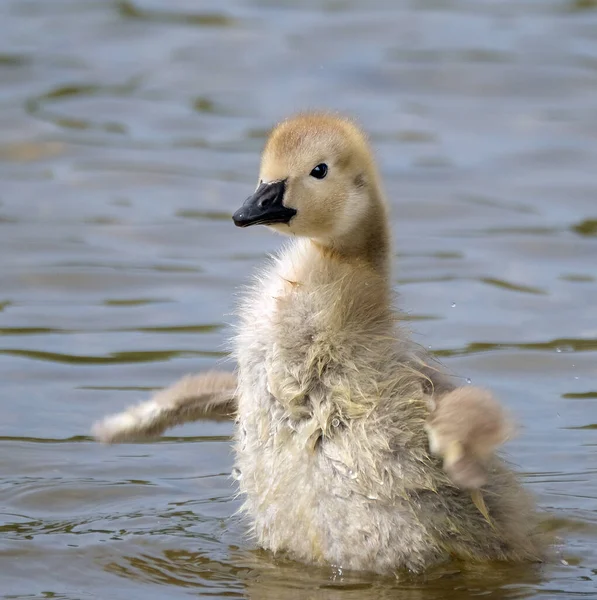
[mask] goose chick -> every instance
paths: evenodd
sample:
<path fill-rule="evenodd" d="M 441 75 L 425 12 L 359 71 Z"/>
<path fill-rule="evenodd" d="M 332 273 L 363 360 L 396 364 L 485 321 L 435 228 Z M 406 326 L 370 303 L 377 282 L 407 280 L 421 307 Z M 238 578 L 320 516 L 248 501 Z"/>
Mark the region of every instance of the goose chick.
<path fill-rule="evenodd" d="M 372 154 L 362 132 L 350 121 L 327 114 L 301 114 L 279 124 L 270 135 L 263 153 L 257 189 L 232 217 L 238 227 L 260 224 L 296 238 L 261 272 L 242 300 L 235 352 L 238 365 L 236 459 L 241 474 L 239 485 L 246 499 L 243 506 L 258 544 L 274 552 L 287 552 L 300 561 L 392 574 L 403 568 L 418 571 L 450 557 L 472 560 L 537 560 L 542 554 L 542 544 L 534 533 L 535 513 L 533 502 L 523 490 L 515 474 L 497 457 L 484 453 L 485 510 L 479 511 L 469 492 L 455 485 L 429 447 L 425 426 L 428 419 L 435 452 L 446 453 L 443 441 L 451 438 L 436 423 L 462 420 L 459 410 L 472 412 L 486 404 L 483 397 L 453 396 L 441 373 L 436 374 L 442 390 L 435 422 L 429 408 L 430 358 L 406 336 L 394 307 L 389 279 L 391 250 L 387 207 Z M 447 467 L 456 473 L 458 460 L 447 451 Z M 473 443 L 478 432 L 465 432 Z"/>

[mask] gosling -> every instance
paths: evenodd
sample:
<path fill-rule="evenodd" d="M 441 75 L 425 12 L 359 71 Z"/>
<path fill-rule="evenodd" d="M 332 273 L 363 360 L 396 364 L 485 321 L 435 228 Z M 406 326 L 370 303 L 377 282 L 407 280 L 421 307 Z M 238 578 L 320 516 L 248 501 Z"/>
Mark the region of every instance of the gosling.
<path fill-rule="evenodd" d="M 232 216 L 239 228 L 260 224 L 294 238 L 260 273 L 241 301 L 234 351 L 237 364 L 236 389 L 231 391 L 230 375 L 204 393 L 201 382 L 185 394 L 172 387 L 152 400 L 96 425 L 95 434 L 103 441 L 123 441 L 162 432 L 166 427 L 207 415 L 209 407 L 221 405 L 236 410 L 235 450 L 243 507 L 258 545 L 275 553 L 285 553 L 303 562 L 393 575 L 404 569 L 417 572 L 450 559 L 473 561 L 533 561 L 543 559 L 544 545 L 536 531 L 537 517 L 534 504 L 516 476 L 494 452 L 511 431 L 504 411 L 488 392 L 473 387 L 457 388 L 425 351 L 409 339 L 399 320 L 389 280 L 391 248 L 387 206 L 371 151 L 363 133 L 351 121 L 326 113 L 307 113 L 283 121 L 271 133 L 263 153 L 257 189 Z"/>

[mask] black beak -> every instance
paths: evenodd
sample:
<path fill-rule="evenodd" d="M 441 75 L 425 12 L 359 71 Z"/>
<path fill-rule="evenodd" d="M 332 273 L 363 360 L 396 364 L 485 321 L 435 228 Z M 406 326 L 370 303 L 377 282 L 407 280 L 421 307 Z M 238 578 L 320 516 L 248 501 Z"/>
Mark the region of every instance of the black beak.
<path fill-rule="evenodd" d="M 235 225 L 239 227 L 245 227 L 257 224 L 263 224 L 267 225 L 277 223 L 288 223 L 297 211 L 283 205 L 285 189 L 285 180 L 268 183 L 261 183 L 253 195 L 246 199 L 242 206 L 236 211 L 232 217 Z"/>

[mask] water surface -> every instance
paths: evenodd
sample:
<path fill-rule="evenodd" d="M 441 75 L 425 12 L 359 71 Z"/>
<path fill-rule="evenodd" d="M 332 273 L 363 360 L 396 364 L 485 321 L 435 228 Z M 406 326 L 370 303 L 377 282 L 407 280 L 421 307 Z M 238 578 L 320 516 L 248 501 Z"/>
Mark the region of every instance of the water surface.
<path fill-rule="evenodd" d="M 119 599 L 245 598 L 335 599 L 597 598 L 597 12 L 589 1 L 517 0 L 283 0 L 1 0 L 0 9 L 0 581 L 3 598 Z M 231 477 L 230 423 L 205 421 L 178 429 L 157 443 L 104 448 L 87 438 L 90 424 L 190 372 L 224 364 L 236 289 L 281 240 L 263 230 L 236 231 L 228 217 L 255 186 L 260 148 L 270 124 L 296 109 L 327 107 L 356 115 L 371 134 L 392 206 L 397 259 L 394 277 L 417 340 L 431 347 L 462 380 L 493 388 L 522 424 L 521 436 L 507 447 L 564 542 L 559 562 L 538 569 L 503 567 L 431 573 L 423 580 L 399 581 L 309 568 L 256 551 L 234 514 L 239 505 Z"/>

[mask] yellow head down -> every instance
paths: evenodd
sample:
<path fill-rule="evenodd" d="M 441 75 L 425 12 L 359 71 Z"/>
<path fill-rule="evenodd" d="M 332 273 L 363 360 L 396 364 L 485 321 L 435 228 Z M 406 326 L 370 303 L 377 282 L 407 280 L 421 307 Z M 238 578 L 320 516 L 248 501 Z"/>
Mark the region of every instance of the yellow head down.
<path fill-rule="evenodd" d="M 362 131 L 349 120 L 328 113 L 303 113 L 287 119 L 275 127 L 268 138 L 262 156 L 258 188 L 232 217 L 236 225 L 242 227 L 258 224 L 265 224 L 282 233 L 308 237 L 325 245 L 335 245 L 358 230 L 367 229 L 368 220 L 384 218 L 385 206 L 379 190 L 377 173 L 369 145 Z"/>

